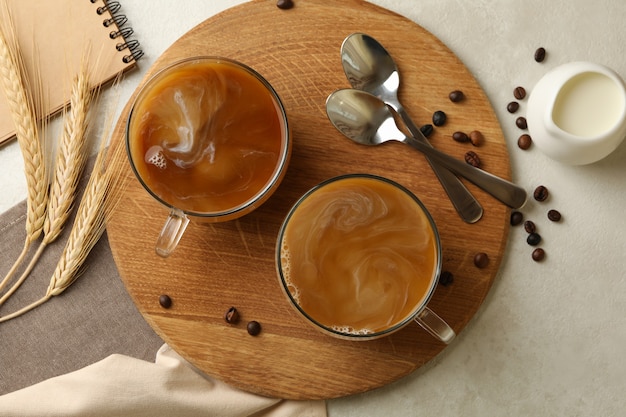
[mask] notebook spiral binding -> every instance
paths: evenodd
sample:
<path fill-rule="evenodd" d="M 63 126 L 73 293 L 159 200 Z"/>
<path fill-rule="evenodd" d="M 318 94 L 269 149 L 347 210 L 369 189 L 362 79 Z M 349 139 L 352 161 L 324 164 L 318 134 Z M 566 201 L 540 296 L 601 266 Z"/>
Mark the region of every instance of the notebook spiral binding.
<path fill-rule="evenodd" d="M 112 39 L 120 38 L 122 41 L 115 46 L 118 51 L 122 51 L 127 49 L 129 53 L 122 58 L 124 63 L 128 63 L 139 60 L 145 53 L 141 50 L 139 41 L 135 40 L 127 40 L 134 32 L 132 28 L 124 25 L 129 21 L 126 16 L 119 13 L 122 5 L 117 1 L 102 0 L 104 5 L 97 8 L 96 11 L 98 15 L 102 15 L 108 12 L 112 17 L 103 20 L 103 26 L 108 27 L 115 25 L 117 30 L 110 31 L 109 37 Z M 101 0 L 90 0 L 91 3 L 96 3 Z"/>

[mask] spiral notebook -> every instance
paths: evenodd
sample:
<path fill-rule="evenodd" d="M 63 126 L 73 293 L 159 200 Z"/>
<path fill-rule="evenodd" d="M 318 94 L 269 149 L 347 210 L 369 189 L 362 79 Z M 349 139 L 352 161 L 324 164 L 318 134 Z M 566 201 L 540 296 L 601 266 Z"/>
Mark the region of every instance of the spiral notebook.
<path fill-rule="evenodd" d="M 1 0 L 0 5 L 5 13 L 5 2 L 12 18 L 18 44 L 27 67 L 32 70 L 34 61 L 39 69 L 47 105 L 47 114 L 53 114 L 61 110 L 68 102 L 72 78 L 76 73 L 85 51 L 90 50 L 90 56 L 94 69 L 94 86 L 103 84 L 115 78 L 117 74 L 133 67 L 142 54 L 138 41 L 131 38 L 133 33 L 119 2 L 102 0 Z M 4 92 L 0 87 L 0 146 L 14 138 L 15 130 Z M 33 73 L 28 76 L 33 80 Z"/>

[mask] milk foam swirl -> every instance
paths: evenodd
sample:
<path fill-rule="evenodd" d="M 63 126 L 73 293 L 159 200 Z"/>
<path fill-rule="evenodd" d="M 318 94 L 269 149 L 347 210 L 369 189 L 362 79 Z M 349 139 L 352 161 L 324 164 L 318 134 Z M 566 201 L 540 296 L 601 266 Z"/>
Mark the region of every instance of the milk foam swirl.
<path fill-rule="evenodd" d="M 177 84 L 163 89 L 160 95 L 153 99 L 152 115 L 158 122 L 158 129 L 167 133 L 160 135 L 161 141 L 160 145 L 166 158 L 181 168 L 188 168 L 194 165 L 204 158 L 214 160 L 216 134 L 214 120 L 226 100 L 228 89 L 227 81 L 215 71 L 206 70 L 207 74 L 203 76 L 194 76 L 188 75 L 186 79 L 179 80 Z"/>
<path fill-rule="evenodd" d="M 319 213 L 315 220 L 319 225 L 318 230 L 323 230 L 331 225 L 336 229 L 347 232 L 356 228 L 367 224 L 373 222 L 377 219 L 386 215 L 388 211 L 385 202 L 379 195 L 372 194 L 366 195 L 355 190 L 348 190 L 344 196 L 340 199 L 326 199 L 323 211 Z"/>

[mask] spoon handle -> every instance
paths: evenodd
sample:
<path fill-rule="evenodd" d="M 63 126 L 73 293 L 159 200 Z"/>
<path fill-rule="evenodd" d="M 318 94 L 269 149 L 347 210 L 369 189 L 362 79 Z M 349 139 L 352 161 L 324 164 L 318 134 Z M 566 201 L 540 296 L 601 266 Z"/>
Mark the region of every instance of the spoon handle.
<path fill-rule="evenodd" d="M 515 209 L 520 208 L 524 205 L 527 199 L 527 195 L 525 190 L 515 184 L 480 169 L 474 167 L 462 161 L 458 160 L 419 141 L 413 137 L 406 136 L 402 141 L 423 153 L 435 162 L 447 168 L 453 172 L 465 178 L 493 196 L 500 201 L 510 207 Z"/>
<path fill-rule="evenodd" d="M 483 209 L 476 199 L 454 173 L 443 166 L 434 162 L 428 155 L 426 158 L 460 217 L 467 223 L 475 223 L 482 217 Z M 408 130 L 413 135 L 414 139 L 431 148 L 433 147 L 420 130 L 413 122 L 403 107 L 399 103 L 395 106 L 392 106 L 400 116 Z"/>

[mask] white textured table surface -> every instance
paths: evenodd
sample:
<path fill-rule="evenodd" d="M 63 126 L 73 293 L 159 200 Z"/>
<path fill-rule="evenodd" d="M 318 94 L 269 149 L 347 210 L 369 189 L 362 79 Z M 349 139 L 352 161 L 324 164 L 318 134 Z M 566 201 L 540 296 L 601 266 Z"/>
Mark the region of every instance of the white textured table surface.
<path fill-rule="evenodd" d="M 361 395 L 328 401 L 329 416 L 497 416 L 505 414 L 516 416 L 622 416 L 626 407 L 626 268 L 626 142 L 600 163 L 575 168 L 551 161 L 535 148 L 521 152 L 515 144 L 520 133 L 506 109 L 514 87 L 521 85 L 529 91 L 547 70 L 568 61 L 583 60 L 605 64 L 626 79 L 626 3 L 622 0 L 521 1 L 395 0 L 374 0 L 376 4 L 406 16 L 438 36 L 461 59 L 484 88 L 500 120 L 510 152 L 513 179 L 531 192 L 538 185 L 545 185 L 551 192 L 550 201 L 540 204 L 532 201 L 522 210 L 527 218 L 535 220 L 543 236 L 547 257 L 543 263 L 532 262 L 523 227 L 513 228 L 496 282 L 480 311 L 457 339 L 443 353 L 415 373 L 391 385 Z M 242 1 L 212 0 L 153 1 L 125 0 L 121 12 L 127 15 L 146 54 L 140 62 L 140 69 L 124 79 L 119 93 L 105 92 L 107 101 L 120 93 L 118 113 L 148 68 L 165 49 L 192 27 L 217 13 Z M 21 156 L 16 142 L 0 149 L 0 213 L 26 197 Z M 556 208 L 564 215 L 561 223 L 549 223 L 545 214 L 548 208 Z M 533 61 L 534 50 L 541 45 L 549 52 L 546 61 L 540 65 Z"/>

